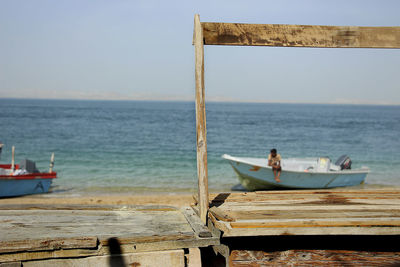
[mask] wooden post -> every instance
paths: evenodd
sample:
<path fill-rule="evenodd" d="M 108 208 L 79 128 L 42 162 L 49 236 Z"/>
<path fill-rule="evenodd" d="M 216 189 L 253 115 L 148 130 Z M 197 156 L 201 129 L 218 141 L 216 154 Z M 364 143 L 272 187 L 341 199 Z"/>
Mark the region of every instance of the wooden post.
<path fill-rule="evenodd" d="M 204 76 L 204 47 L 202 27 L 200 21 L 200 17 L 197 13 L 194 18 L 194 34 L 195 56 L 195 70 L 196 92 L 195 102 L 196 106 L 196 118 L 197 148 L 197 164 L 199 204 L 200 218 L 205 225 L 207 221 L 208 202 L 208 179 L 207 156 L 206 126 L 205 99 Z"/>
<path fill-rule="evenodd" d="M 53 171 L 54 163 L 54 153 L 52 153 L 50 161 L 49 172 L 50 173 L 54 172 Z"/>
<path fill-rule="evenodd" d="M 12 152 L 11 167 L 13 173 L 15 169 L 15 146 L 12 146 Z"/>

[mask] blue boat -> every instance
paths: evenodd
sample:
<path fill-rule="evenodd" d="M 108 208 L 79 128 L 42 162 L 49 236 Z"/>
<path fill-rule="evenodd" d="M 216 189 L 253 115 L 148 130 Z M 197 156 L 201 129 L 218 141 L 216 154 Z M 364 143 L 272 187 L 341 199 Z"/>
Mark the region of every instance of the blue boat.
<path fill-rule="evenodd" d="M 25 159 L 19 164 L 14 164 L 14 147 L 13 147 L 12 164 L 0 164 L 0 197 L 9 197 L 33 194 L 46 193 L 48 192 L 53 180 L 53 179 L 57 177 L 57 173 L 52 171 L 54 164 L 54 152 L 52 155 L 50 163 L 50 168 L 49 172 L 40 172 L 38 169 L 37 171 L 35 162 Z M 0 142 L 0 150 L 2 146 Z"/>
<path fill-rule="evenodd" d="M 363 184 L 366 177 L 369 172 L 369 168 L 365 167 L 358 169 L 351 170 L 351 160 L 345 154 L 341 157 L 333 164 L 328 157 L 312 158 L 289 158 L 281 160 L 281 166 L 282 170 L 280 176 L 280 182 L 275 181 L 271 165 L 269 166 L 266 158 L 235 157 L 225 154 L 221 157 L 229 161 L 233 169 L 237 174 L 240 182 L 245 189 L 252 191 L 256 190 L 277 189 L 315 189 L 339 187 L 351 186 Z"/>

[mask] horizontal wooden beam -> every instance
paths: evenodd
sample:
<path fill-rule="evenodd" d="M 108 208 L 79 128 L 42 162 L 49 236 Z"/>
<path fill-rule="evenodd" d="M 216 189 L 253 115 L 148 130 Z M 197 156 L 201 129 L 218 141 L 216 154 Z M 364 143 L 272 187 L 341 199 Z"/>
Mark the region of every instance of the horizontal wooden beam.
<path fill-rule="evenodd" d="M 345 48 L 400 48 L 400 27 L 396 26 L 392 27 L 369 27 L 347 26 L 328 26 L 306 25 L 257 24 L 223 23 L 202 22 L 204 45 L 211 45 L 255 46 L 295 47 Z"/>

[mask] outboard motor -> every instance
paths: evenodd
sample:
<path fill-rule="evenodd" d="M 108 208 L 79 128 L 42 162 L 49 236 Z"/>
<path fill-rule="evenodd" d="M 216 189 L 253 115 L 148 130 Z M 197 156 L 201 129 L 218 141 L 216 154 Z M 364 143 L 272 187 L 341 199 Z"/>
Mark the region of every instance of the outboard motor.
<path fill-rule="evenodd" d="M 335 165 L 340 166 L 341 171 L 342 170 L 347 169 L 351 169 L 351 166 L 352 162 L 350 158 L 346 155 L 343 155 L 338 158 L 338 159 L 335 163 Z"/>

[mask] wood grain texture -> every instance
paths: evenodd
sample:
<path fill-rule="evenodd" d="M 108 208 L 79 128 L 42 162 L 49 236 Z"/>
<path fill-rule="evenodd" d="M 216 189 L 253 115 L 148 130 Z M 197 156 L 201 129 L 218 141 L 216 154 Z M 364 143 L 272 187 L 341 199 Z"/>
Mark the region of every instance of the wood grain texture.
<path fill-rule="evenodd" d="M 230 23 L 224 23 L 202 22 L 204 41 L 204 45 L 227 45 L 250 46 L 300 47 L 340 48 L 400 48 L 400 27 L 369 27 L 347 26 L 331 26 L 309 25 L 292 25 L 270 24 L 252 24 Z"/>
<path fill-rule="evenodd" d="M 189 253 L 185 255 L 187 263 L 186 267 L 202 267 L 201 252 L 199 248 L 189 248 Z"/>
<path fill-rule="evenodd" d="M 97 237 L 88 237 L 80 236 L 82 237 L 58 238 L 47 238 L 29 239 L 6 241 L 0 241 L 0 253 L 8 252 L 27 251 L 54 250 L 57 249 L 66 249 L 87 248 L 96 249 L 97 247 L 98 241 Z"/>
<path fill-rule="evenodd" d="M 174 240 L 178 234 L 185 239 L 190 239 L 195 235 L 183 214 L 179 210 L 165 211 L 150 210 L 140 211 L 128 211 L 124 210 L 118 211 L 85 210 L 20 210 L 16 211 L 8 210 L 0 210 L 0 239 L 4 242 L 19 242 L 22 238 L 21 233 L 33 240 L 48 238 L 49 239 L 64 239 L 80 237 L 84 234 L 87 236 L 96 237 L 102 242 L 111 237 L 120 237 L 127 241 L 132 240 L 148 242 L 152 239 L 156 240 L 161 237 L 174 236 Z"/>
<path fill-rule="evenodd" d="M 187 248 L 196 248 L 219 244 L 219 238 L 211 236 L 210 231 L 201 224 L 198 219 L 200 237 L 194 231 L 181 210 L 173 207 L 163 206 L 94 206 L 80 207 L 64 205 L 50 207 L 46 205 L 29 205 L 22 207 L 4 205 L 0 206 L 0 263 L 16 261 L 24 261 L 57 258 L 72 258 L 92 256 L 103 256 L 112 255 L 112 246 L 109 242 L 117 240 L 123 253 L 130 253 Z"/>
<path fill-rule="evenodd" d="M 209 212 L 211 212 L 213 216 L 219 220 L 224 221 L 231 222 L 236 220 L 232 217 L 226 212 L 214 206 L 210 208 Z"/>
<path fill-rule="evenodd" d="M 305 228 L 308 227 L 375 227 L 400 227 L 400 221 L 399 217 L 385 218 L 360 218 L 356 219 L 351 217 L 349 218 L 335 218 L 319 219 L 304 219 L 306 218 L 298 219 L 271 219 L 269 220 L 265 218 L 262 221 L 258 220 L 252 220 L 236 222 L 231 222 L 230 224 L 232 228 L 276 228 L 299 227 Z"/>
<path fill-rule="evenodd" d="M 197 152 L 197 163 L 198 185 L 199 202 L 200 212 L 200 218 L 204 225 L 206 224 L 209 198 L 208 197 L 208 179 L 207 150 L 206 127 L 205 95 L 204 78 L 204 56 L 203 33 L 202 26 L 200 22 L 200 17 L 196 13 L 194 20 L 194 34 L 195 56 L 195 79 L 196 87 L 195 96 L 196 118 L 196 126 L 197 140 L 196 144 Z"/>
<path fill-rule="evenodd" d="M 58 259 L 34 261 L 24 263 L 24 266 L 29 267 L 47 267 L 60 266 L 83 267 L 98 267 L 121 266 L 125 266 L 150 267 L 154 266 L 177 267 L 185 267 L 184 254 L 184 250 L 172 250 L 170 251 L 162 251 L 146 252 L 107 256 L 102 256 L 74 259 Z"/>
<path fill-rule="evenodd" d="M 198 236 L 202 238 L 205 237 L 210 237 L 213 235 L 212 234 L 209 230 L 202 222 L 198 216 L 193 209 L 189 207 L 186 207 L 182 209 L 182 213 L 184 214 L 186 218 L 193 230 L 197 235 Z"/>
<path fill-rule="evenodd" d="M 252 192 L 220 194 L 214 195 L 210 202 L 211 206 L 209 216 L 214 226 L 223 232 L 223 237 L 244 236 L 285 235 L 400 235 L 400 189 L 378 190 L 343 190 L 297 190 Z"/>
<path fill-rule="evenodd" d="M 313 250 L 300 249 L 296 250 L 288 250 L 271 252 L 247 250 L 232 250 L 230 257 L 230 266 L 234 267 L 255 266 L 339 266 L 398 266 L 400 263 L 400 252 L 363 251 L 349 250 Z"/>
<path fill-rule="evenodd" d="M 98 256 L 98 251 L 91 249 L 62 249 L 58 250 L 34 251 L 26 251 L 15 253 L 8 253 L 0 254 L 0 262 L 21 261 L 26 261 L 42 259 L 61 258 L 74 258 L 92 256 Z"/>
<path fill-rule="evenodd" d="M 0 267 L 21 267 L 22 265 L 22 263 L 20 262 L 9 262 L 7 263 L 0 263 Z"/>

